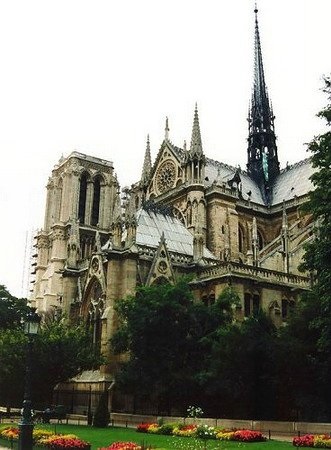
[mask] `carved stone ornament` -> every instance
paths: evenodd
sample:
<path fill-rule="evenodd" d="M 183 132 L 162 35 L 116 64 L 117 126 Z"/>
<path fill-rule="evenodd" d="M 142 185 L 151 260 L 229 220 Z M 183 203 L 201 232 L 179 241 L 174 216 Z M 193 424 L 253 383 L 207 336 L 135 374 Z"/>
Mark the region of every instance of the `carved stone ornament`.
<path fill-rule="evenodd" d="M 159 272 L 164 274 L 167 271 L 168 267 L 167 263 L 164 261 L 160 261 L 158 265 L 158 270 Z"/>
<path fill-rule="evenodd" d="M 95 272 L 97 272 L 99 269 L 99 262 L 98 258 L 93 258 L 91 266 L 92 266 L 92 270 Z"/>
<path fill-rule="evenodd" d="M 175 186 L 176 176 L 176 167 L 173 161 L 169 160 L 165 160 L 159 168 L 156 175 L 156 186 L 159 193 L 162 193 L 174 187 Z"/>

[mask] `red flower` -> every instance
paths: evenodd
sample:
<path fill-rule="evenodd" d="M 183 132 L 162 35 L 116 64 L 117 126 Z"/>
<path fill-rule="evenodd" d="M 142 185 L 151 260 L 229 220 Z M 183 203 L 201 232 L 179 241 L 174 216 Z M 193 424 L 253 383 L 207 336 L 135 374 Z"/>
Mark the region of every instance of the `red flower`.
<path fill-rule="evenodd" d="M 262 434 L 262 433 L 258 431 L 246 430 L 238 430 L 234 432 L 234 434 L 233 439 L 238 441 L 245 442 L 257 442 L 266 440 L 266 439 Z"/>
<path fill-rule="evenodd" d="M 64 438 L 58 437 L 60 438 L 52 439 L 52 440 L 48 446 L 51 449 L 55 450 L 70 449 L 70 450 L 74 449 L 89 450 L 90 448 L 90 444 L 79 439 L 75 438 Z"/>
<path fill-rule="evenodd" d="M 312 434 L 308 434 L 301 437 L 297 437 L 293 439 L 293 446 L 300 447 L 313 447 L 314 445 L 314 437 Z"/>
<path fill-rule="evenodd" d="M 143 424 L 139 424 L 136 429 L 137 432 L 147 433 L 148 432 L 148 428 L 153 425 L 157 426 L 157 424 L 153 423 L 141 423 Z"/>
<path fill-rule="evenodd" d="M 137 444 L 133 442 L 116 442 L 107 447 L 99 449 L 102 450 L 141 450 L 141 447 Z"/>

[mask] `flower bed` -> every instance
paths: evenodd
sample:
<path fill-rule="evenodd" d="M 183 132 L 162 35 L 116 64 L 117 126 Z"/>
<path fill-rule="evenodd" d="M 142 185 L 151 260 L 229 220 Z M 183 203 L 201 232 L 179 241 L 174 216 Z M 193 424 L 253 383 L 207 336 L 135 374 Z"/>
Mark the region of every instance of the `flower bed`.
<path fill-rule="evenodd" d="M 307 434 L 301 437 L 297 437 L 293 439 L 293 445 L 297 447 L 304 447 L 325 448 L 331 448 L 331 435 L 327 434 L 321 435 L 317 435 Z"/>
<path fill-rule="evenodd" d="M 260 431 L 244 430 L 229 430 L 218 427 L 214 427 L 206 425 L 184 424 L 168 424 L 159 426 L 157 423 L 143 423 L 137 426 L 137 431 L 142 433 L 165 434 L 183 437 L 194 437 L 202 439 L 210 439 L 225 440 L 243 442 L 262 442 L 266 440 Z"/>
<path fill-rule="evenodd" d="M 7 440 L 17 440 L 18 438 L 19 432 L 18 428 L 8 426 L 0 430 L 0 437 Z"/>
<path fill-rule="evenodd" d="M 243 442 L 258 442 L 265 441 L 266 439 L 262 434 L 262 433 L 258 431 L 248 430 L 238 430 L 234 432 L 233 438 L 232 440 Z"/>
<path fill-rule="evenodd" d="M 195 436 L 197 428 L 197 426 L 192 424 L 191 425 L 187 425 L 181 424 L 179 425 L 174 427 L 172 433 L 174 436 L 189 437 Z"/>
<path fill-rule="evenodd" d="M 99 450 L 141 450 L 142 447 L 137 444 L 133 442 L 115 442 L 108 447 L 104 447 Z"/>
<path fill-rule="evenodd" d="M 53 450 L 90 450 L 91 447 L 89 443 L 81 440 L 75 435 L 59 435 L 47 430 L 39 429 L 33 429 L 33 440 L 35 445 Z M 0 437 L 9 440 L 19 440 L 19 429 L 15 427 L 6 427 L 0 430 Z"/>

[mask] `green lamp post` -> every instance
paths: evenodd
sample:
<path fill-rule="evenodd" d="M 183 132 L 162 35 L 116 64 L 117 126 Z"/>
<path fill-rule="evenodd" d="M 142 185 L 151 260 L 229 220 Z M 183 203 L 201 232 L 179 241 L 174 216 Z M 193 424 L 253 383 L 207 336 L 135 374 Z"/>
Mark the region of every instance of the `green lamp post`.
<path fill-rule="evenodd" d="M 24 332 L 28 338 L 28 341 L 26 357 L 25 382 L 24 397 L 21 419 L 18 425 L 19 429 L 19 441 L 18 450 L 33 450 L 33 426 L 32 413 L 31 390 L 31 375 L 32 357 L 33 341 L 38 332 L 41 318 L 36 312 L 35 308 L 31 308 L 24 321 Z"/>

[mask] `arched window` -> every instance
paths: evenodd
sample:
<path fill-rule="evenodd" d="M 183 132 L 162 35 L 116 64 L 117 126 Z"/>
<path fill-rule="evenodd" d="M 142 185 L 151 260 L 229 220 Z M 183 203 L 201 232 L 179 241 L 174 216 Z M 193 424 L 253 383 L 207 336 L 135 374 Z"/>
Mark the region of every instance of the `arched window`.
<path fill-rule="evenodd" d="M 61 220 L 61 212 L 62 204 L 63 186 L 63 180 L 64 179 L 60 178 L 58 184 L 57 193 L 56 212 L 55 217 L 55 221 Z"/>
<path fill-rule="evenodd" d="M 190 225 L 192 224 L 192 207 L 190 201 L 187 206 L 187 213 L 186 211 L 187 217 L 187 224 Z"/>
<path fill-rule="evenodd" d="M 238 226 L 238 249 L 240 253 L 243 253 L 244 251 L 244 234 L 241 226 L 239 224 Z"/>
<path fill-rule="evenodd" d="M 81 177 L 80 182 L 79 201 L 78 214 L 78 218 L 80 223 L 85 223 L 86 202 L 87 186 L 87 175 L 85 172 Z"/>
<path fill-rule="evenodd" d="M 103 299 L 102 290 L 100 283 L 95 279 L 92 282 L 88 291 L 88 295 L 86 299 L 83 303 L 82 311 L 87 320 L 87 326 L 91 331 L 93 344 L 97 347 L 101 345 L 102 324 L 101 320 L 104 309 L 104 303 Z"/>
<path fill-rule="evenodd" d="M 257 233 L 258 243 L 258 247 L 260 251 L 262 249 L 264 245 L 263 241 L 263 237 L 260 231 L 258 229 Z"/>
<path fill-rule="evenodd" d="M 244 296 L 244 313 L 245 317 L 249 317 L 251 314 L 256 315 L 260 309 L 260 295 L 258 294 L 245 293 Z"/>
<path fill-rule="evenodd" d="M 100 198 L 100 193 L 101 187 L 100 178 L 101 177 L 97 176 L 94 181 L 93 200 L 92 205 L 91 220 L 91 224 L 92 226 L 96 226 L 98 224 L 99 220 Z"/>
<path fill-rule="evenodd" d="M 244 313 L 245 317 L 249 317 L 251 313 L 251 294 L 249 293 L 245 293 L 244 296 Z"/>
<path fill-rule="evenodd" d="M 283 298 L 281 302 L 281 310 L 282 318 L 283 320 L 287 320 L 288 316 L 293 309 L 295 304 L 293 300 L 288 300 L 290 299 Z"/>

